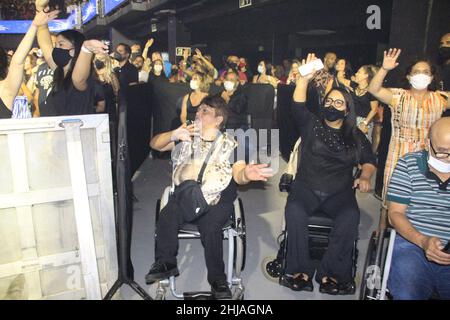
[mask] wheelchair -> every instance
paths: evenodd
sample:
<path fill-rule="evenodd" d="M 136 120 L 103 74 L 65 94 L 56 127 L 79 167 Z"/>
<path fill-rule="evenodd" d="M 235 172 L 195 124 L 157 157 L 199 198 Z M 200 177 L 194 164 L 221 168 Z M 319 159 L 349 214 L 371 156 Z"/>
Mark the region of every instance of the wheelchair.
<path fill-rule="evenodd" d="M 367 254 L 364 266 L 359 299 L 362 300 L 392 300 L 392 297 L 387 286 L 392 260 L 394 244 L 397 232 L 393 228 L 389 226 L 388 219 L 388 213 L 387 208 L 383 207 L 381 209 L 380 221 L 378 229 L 372 233 L 368 247 Z M 439 295 L 437 292 L 433 292 L 429 300 L 439 300 Z"/>
<path fill-rule="evenodd" d="M 333 220 L 318 208 L 309 218 L 308 225 L 309 253 L 312 261 L 319 262 L 328 248 L 329 235 L 333 227 Z M 281 283 L 282 277 L 285 273 L 288 235 L 285 224 L 284 215 L 283 216 L 283 225 L 281 234 L 277 238 L 279 249 L 276 257 L 270 256 L 266 257 L 262 262 L 261 267 L 263 273 L 268 280 Z M 356 281 L 358 253 L 358 238 L 354 243 L 352 251 L 352 278 L 355 279 L 350 295 L 356 293 Z M 290 192 L 290 186 L 293 182 L 293 176 L 285 174 L 281 178 L 279 186 L 281 192 Z M 354 179 L 358 177 L 361 171 L 359 169 L 354 172 Z"/>
<path fill-rule="evenodd" d="M 227 281 L 232 293 L 232 300 L 243 300 L 245 288 L 242 283 L 241 272 L 245 269 L 246 251 L 246 227 L 242 199 L 238 198 L 234 202 L 234 210 L 230 214 L 230 220 L 222 227 L 223 239 L 228 242 L 228 252 L 226 264 L 227 268 Z M 185 292 L 179 294 L 176 289 L 176 281 L 174 276 L 167 279 L 157 282 L 157 286 L 155 300 L 164 300 L 168 289 L 175 298 L 187 300 L 212 300 L 213 296 L 211 292 L 207 291 Z M 185 223 L 178 232 L 178 239 L 200 239 L 200 234 L 196 225 L 189 223 Z M 156 207 L 155 226 L 159 219 L 160 212 L 168 202 L 171 191 L 171 187 L 166 187 L 161 198 L 157 202 Z"/>
<path fill-rule="evenodd" d="M 323 255 L 328 247 L 329 235 L 333 227 L 333 220 L 327 216 L 324 212 L 318 210 L 309 217 L 308 227 L 309 237 L 309 252 L 312 260 L 318 262 L 322 259 Z M 261 265 L 263 273 L 268 280 L 281 283 L 282 277 L 285 273 L 288 235 L 285 225 L 285 221 L 283 221 L 283 230 L 277 240 L 279 247 L 276 257 L 271 256 L 267 257 L 263 260 Z M 352 251 L 352 276 L 355 280 L 356 276 L 358 255 L 357 239 L 354 243 Z M 356 283 L 353 288 L 352 295 L 356 290 Z"/>

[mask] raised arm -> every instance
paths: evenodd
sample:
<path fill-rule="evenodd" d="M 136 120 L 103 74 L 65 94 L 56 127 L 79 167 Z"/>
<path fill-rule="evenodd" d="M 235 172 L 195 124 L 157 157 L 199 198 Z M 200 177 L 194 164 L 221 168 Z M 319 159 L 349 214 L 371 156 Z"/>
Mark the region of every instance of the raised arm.
<path fill-rule="evenodd" d="M 11 109 L 14 100 L 23 82 L 24 64 L 26 58 L 31 48 L 37 32 L 38 28 L 44 25 L 47 25 L 48 22 L 56 17 L 59 11 L 53 11 L 49 13 L 38 12 L 24 37 L 20 43 L 11 60 L 7 76 L 4 81 L 0 96 L 7 108 Z"/>
<path fill-rule="evenodd" d="M 54 71 L 57 67 L 57 66 L 52 57 L 53 45 L 50 33 L 47 22 L 39 27 L 37 34 L 37 39 L 45 60 L 50 68 Z M 48 10 L 48 6 L 49 0 L 36 0 L 36 11 L 42 13 Z"/>
<path fill-rule="evenodd" d="M 95 54 L 108 54 L 108 46 L 102 42 L 98 40 L 88 40 L 84 42 L 79 55 L 76 62 L 72 75 L 72 81 L 74 86 L 77 90 L 82 91 L 86 90 L 88 86 L 87 81 L 90 75 L 92 63 L 92 60 Z"/>
<path fill-rule="evenodd" d="M 313 70 L 310 74 L 303 76 L 299 75 L 294 92 L 293 97 L 294 104 L 292 106 L 292 114 L 298 126 L 304 126 L 310 120 L 312 115 L 304 105 L 307 100 L 307 96 L 308 86 L 309 82 L 313 79 L 316 74 L 316 70 Z M 314 54 L 308 54 L 306 61 L 303 58 L 301 65 L 304 65 L 311 62 L 316 59 L 317 59 Z"/>
<path fill-rule="evenodd" d="M 142 55 L 144 59 L 148 59 L 147 57 L 149 48 L 153 45 L 154 41 L 154 40 L 155 39 L 151 38 L 146 42 Z"/>
<path fill-rule="evenodd" d="M 395 49 L 389 49 L 389 52 L 384 51 L 384 57 L 382 66 L 374 77 L 371 81 L 369 85 L 368 91 L 380 101 L 391 106 L 392 102 L 393 96 L 392 92 L 388 89 L 383 87 L 383 82 L 385 78 L 389 71 L 397 67 L 399 64 L 397 60 L 401 52 L 401 49 Z"/>

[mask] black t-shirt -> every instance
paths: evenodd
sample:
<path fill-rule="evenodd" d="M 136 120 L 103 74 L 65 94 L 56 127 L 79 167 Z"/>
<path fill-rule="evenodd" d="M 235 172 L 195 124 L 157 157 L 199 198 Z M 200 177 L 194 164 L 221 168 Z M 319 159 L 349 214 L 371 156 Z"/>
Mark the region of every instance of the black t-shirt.
<path fill-rule="evenodd" d="M 237 129 L 247 125 L 247 117 L 248 101 L 247 97 L 244 93 L 242 88 L 240 84 L 236 90 L 230 98 L 230 100 L 227 105 L 228 115 L 228 119 L 226 125 L 226 129 Z"/>
<path fill-rule="evenodd" d="M 136 67 L 127 61 L 125 65 L 121 68 L 117 68 L 114 70 L 115 72 L 118 76 L 121 88 L 125 88 L 129 86 L 131 82 L 132 83 L 138 83 L 139 81 L 138 71 Z"/>
<path fill-rule="evenodd" d="M 7 119 L 12 117 L 12 114 L 11 110 L 8 109 L 1 98 L 0 99 L 0 119 Z"/>
<path fill-rule="evenodd" d="M 377 101 L 375 97 L 367 91 L 363 95 L 359 96 L 358 96 L 355 91 L 358 86 L 359 85 L 355 82 L 351 81 L 351 87 L 355 90 L 352 92 L 352 96 L 354 101 L 356 115 L 360 117 L 366 118 L 370 112 L 371 110 L 371 102 L 373 101 Z"/>
<path fill-rule="evenodd" d="M 36 86 L 39 91 L 38 106 L 42 106 L 46 100 L 51 90 L 53 81 L 53 77 L 54 71 L 50 68 L 49 67 L 47 63 L 42 63 L 38 68 L 36 78 Z"/>
<path fill-rule="evenodd" d="M 40 107 L 40 112 L 41 116 L 52 116 L 75 115 L 91 114 L 95 113 L 94 104 L 94 81 L 92 76 L 90 76 L 87 81 L 87 86 L 86 90 L 82 91 L 77 90 L 71 81 L 67 89 L 62 88 L 56 93 L 52 90 L 44 103 Z"/>
<path fill-rule="evenodd" d="M 342 130 L 329 127 L 322 119 L 308 111 L 304 103 L 294 103 L 292 105 L 292 113 L 298 126 L 302 127 L 301 134 L 302 139 L 300 163 L 296 179 L 305 184 L 313 190 L 325 192 L 330 194 L 344 190 L 352 187 L 353 181 L 353 170 L 358 163 L 357 158 L 356 145 L 347 145 L 344 141 Z M 376 159 L 372 152 L 370 143 L 361 131 L 356 130 L 361 142 L 361 151 L 359 164 L 364 164 L 369 163 L 375 165 Z"/>

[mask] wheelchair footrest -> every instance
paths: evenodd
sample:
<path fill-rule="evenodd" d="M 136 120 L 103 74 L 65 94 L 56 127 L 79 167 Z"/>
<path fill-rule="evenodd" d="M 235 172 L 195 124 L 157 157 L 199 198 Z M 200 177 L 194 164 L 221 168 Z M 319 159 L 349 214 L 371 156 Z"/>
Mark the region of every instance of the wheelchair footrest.
<path fill-rule="evenodd" d="M 213 296 L 212 292 L 204 291 L 199 291 L 195 292 L 184 292 L 183 295 L 185 300 L 213 300 Z"/>

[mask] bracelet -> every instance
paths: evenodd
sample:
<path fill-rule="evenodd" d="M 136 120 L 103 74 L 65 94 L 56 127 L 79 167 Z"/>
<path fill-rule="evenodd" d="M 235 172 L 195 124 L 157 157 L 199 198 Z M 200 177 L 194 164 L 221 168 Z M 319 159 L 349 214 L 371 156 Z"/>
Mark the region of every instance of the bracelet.
<path fill-rule="evenodd" d="M 88 49 L 83 45 L 82 44 L 81 51 L 82 51 L 86 53 L 92 54 L 92 51 Z"/>

